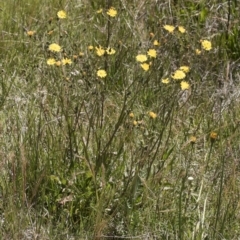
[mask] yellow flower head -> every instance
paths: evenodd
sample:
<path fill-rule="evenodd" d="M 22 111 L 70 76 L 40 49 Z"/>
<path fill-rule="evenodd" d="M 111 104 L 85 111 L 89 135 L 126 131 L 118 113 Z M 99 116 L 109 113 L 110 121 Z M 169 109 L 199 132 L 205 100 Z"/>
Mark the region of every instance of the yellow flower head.
<path fill-rule="evenodd" d="M 97 71 L 97 76 L 101 78 L 105 78 L 107 75 L 106 71 L 102 69 L 101 69 Z"/>
<path fill-rule="evenodd" d="M 166 79 L 162 79 L 162 83 L 167 84 L 170 82 L 169 78 L 164 78 Z"/>
<path fill-rule="evenodd" d="M 83 52 L 79 52 L 79 56 L 82 57 L 84 56 L 84 53 Z"/>
<path fill-rule="evenodd" d="M 149 69 L 149 67 L 150 65 L 146 63 L 142 63 L 141 66 L 143 69 L 143 70 L 148 71 Z"/>
<path fill-rule="evenodd" d="M 153 45 L 155 46 L 159 46 L 160 44 L 158 40 L 154 40 Z"/>
<path fill-rule="evenodd" d="M 195 136 L 191 136 L 190 139 L 190 143 L 195 144 L 197 139 Z"/>
<path fill-rule="evenodd" d="M 59 67 L 60 65 L 61 67 L 62 62 L 60 61 L 56 61 L 55 65 Z"/>
<path fill-rule="evenodd" d="M 66 64 L 71 65 L 72 64 L 72 60 L 68 58 L 64 58 L 63 60 L 62 58 L 62 64 L 64 65 L 68 65 Z"/>
<path fill-rule="evenodd" d="M 112 48 L 108 47 L 106 50 L 106 52 L 108 55 L 112 55 L 115 54 L 116 51 Z"/>
<path fill-rule="evenodd" d="M 136 60 L 139 62 L 143 62 L 147 61 L 147 56 L 143 54 L 140 54 L 136 56 Z"/>
<path fill-rule="evenodd" d="M 33 31 L 27 31 L 27 35 L 30 37 L 31 37 L 37 32 Z"/>
<path fill-rule="evenodd" d="M 197 49 L 195 51 L 196 55 L 200 55 L 201 54 L 201 50 Z"/>
<path fill-rule="evenodd" d="M 111 17 L 115 17 L 117 14 L 117 10 L 113 7 L 111 7 L 107 12 L 107 14 Z"/>
<path fill-rule="evenodd" d="M 186 73 L 188 73 L 190 70 L 189 66 L 181 66 L 179 69 Z"/>
<path fill-rule="evenodd" d="M 175 27 L 171 25 L 164 25 L 163 28 L 169 32 L 172 33 L 174 31 Z"/>
<path fill-rule="evenodd" d="M 179 32 L 184 33 L 186 32 L 186 29 L 182 26 L 178 26 L 178 28 Z"/>
<path fill-rule="evenodd" d="M 134 127 L 135 126 L 139 125 L 138 124 L 138 123 L 135 119 L 133 122 Z"/>
<path fill-rule="evenodd" d="M 147 114 L 149 114 L 150 118 L 155 119 L 157 116 L 157 114 L 151 111 Z"/>
<path fill-rule="evenodd" d="M 183 79 L 187 76 L 186 75 L 182 70 L 177 70 L 170 76 L 174 79 L 177 80 Z"/>
<path fill-rule="evenodd" d="M 55 43 L 49 45 L 49 50 L 53 52 L 60 52 L 61 51 L 61 47 L 57 44 Z"/>
<path fill-rule="evenodd" d="M 210 41 L 206 40 L 201 40 L 201 44 L 203 49 L 207 51 L 208 51 L 212 49 L 212 45 Z"/>
<path fill-rule="evenodd" d="M 47 64 L 50 65 L 55 65 L 56 61 L 54 58 L 50 58 L 47 60 Z"/>
<path fill-rule="evenodd" d="M 60 11 L 59 12 L 58 10 L 57 15 L 59 19 L 63 19 L 67 18 L 67 15 L 65 11 L 63 10 Z"/>
<path fill-rule="evenodd" d="M 132 112 L 130 112 L 129 115 L 130 118 L 134 118 L 134 113 Z"/>
<path fill-rule="evenodd" d="M 156 58 L 156 56 L 157 54 L 155 49 L 149 49 L 148 53 L 147 51 L 148 56 L 155 58 Z"/>
<path fill-rule="evenodd" d="M 152 39 L 155 35 L 153 32 L 150 32 L 149 34 Z"/>
<path fill-rule="evenodd" d="M 96 53 L 99 57 L 100 56 L 104 55 L 105 51 L 100 45 L 99 49 L 98 47 L 95 47 L 96 51 Z"/>
<path fill-rule="evenodd" d="M 217 134 L 217 133 L 212 131 L 210 134 L 210 137 L 211 141 L 215 141 L 216 140 L 218 135 Z"/>
<path fill-rule="evenodd" d="M 100 9 L 95 12 L 99 13 L 102 13 L 103 9 L 101 7 Z"/>
<path fill-rule="evenodd" d="M 188 90 L 190 87 L 189 83 L 185 81 L 182 81 L 181 84 L 181 89 L 184 90 Z"/>
<path fill-rule="evenodd" d="M 93 50 L 94 47 L 91 45 L 89 47 L 88 45 L 88 50 L 91 50 L 89 51 Z"/>

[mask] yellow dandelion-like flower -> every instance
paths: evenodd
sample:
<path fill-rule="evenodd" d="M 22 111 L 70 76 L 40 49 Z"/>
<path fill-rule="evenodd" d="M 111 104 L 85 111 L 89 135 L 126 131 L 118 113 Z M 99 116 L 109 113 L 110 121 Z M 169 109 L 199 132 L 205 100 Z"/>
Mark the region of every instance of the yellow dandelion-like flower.
<path fill-rule="evenodd" d="M 101 78 L 105 78 L 107 75 L 106 71 L 102 69 L 101 69 L 97 71 L 97 76 Z"/>
<path fill-rule="evenodd" d="M 27 35 L 30 37 L 32 37 L 36 32 L 37 31 L 33 31 L 29 30 L 31 31 L 27 31 Z"/>
<path fill-rule="evenodd" d="M 176 80 L 183 79 L 187 76 L 186 75 L 182 70 L 176 70 L 171 76 L 172 78 Z"/>
<path fill-rule="evenodd" d="M 203 49 L 207 51 L 210 51 L 212 49 L 212 45 L 210 41 L 206 40 L 201 40 L 201 44 Z"/>
<path fill-rule="evenodd" d="M 59 12 L 58 10 L 57 15 L 59 19 L 63 19 L 67 18 L 67 15 L 65 11 L 63 10 L 60 11 Z"/>
<path fill-rule="evenodd" d="M 129 115 L 130 118 L 134 118 L 134 113 L 132 112 L 130 112 Z"/>
<path fill-rule="evenodd" d="M 165 78 L 161 80 L 163 82 L 161 83 L 168 84 L 170 82 L 169 78 Z"/>
<path fill-rule="evenodd" d="M 144 69 L 142 70 L 148 71 L 150 66 L 150 65 L 146 63 L 142 63 L 144 64 L 141 64 L 141 67 Z"/>
<path fill-rule="evenodd" d="M 99 57 L 100 56 L 104 55 L 105 51 L 101 46 L 99 47 L 95 47 L 96 53 Z"/>
<path fill-rule="evenodd" d="M 83 52 L 79 52 L 79 56 L 82 57 L 84 56 L 84 53 Z"/>
<path fill-rule="evenodd" d="M 151 32 L 150 34 L 149 32 L 149 34 L 152 39 L 155 35 L 155 34 Z"/>
<path fill-rule="evenodd" d="M 53 52 L 60 52 L 61 51 L 61 47 L 57 44 L 55 43 L 49 45 L 49 50 Z"/>
<path fill-rule="evenodd" d="M 90 51 L 94 49 L 94 48 L 91 44 L 89 47 L 88 45 L 88 50 L 90 50 Z"/>
<path fill-rule="evenodd" d="M 190 143 L 195 144 L 197 139 L 195 136 L 191 136 L 190 139 Z"/>
<path fill-rule="evenodd" d="M 107 14 L 111 17 L 115 17 L 117 14 L 117 10 L 113 7 L 111 7 L 107 12 Z"/>
<path fill-rule="evenodd" d="M 171 25 L 164 25 L 163 28 L 169 32 L 172 33 L 174 31 L 175 27 Z"/>
<path fill-rule="evenodd" d="M 200 55 L 201 54 L 201 50 L 197 49 L 195 51 L 196 55 Z"/>
<path fill-rule="evenodd" d="M 135 119 L 133 122 L 134 127 L 135 126 L 139 125 L 138 124 L 138 123 Z"/>
<path fill-rule="evenodd" d="M 54 58 L 50 58 L 47 60 L 47 64 L 50 65 L 55 65 L 56 61 Z"/>
<path fill-rule="evenodd" d="M 182 33 L 185 33 L 186 31 L 186 29 L 182 26 L 178 26 L 178 31 Z"/>
<path fill-rule="evenodd" d="M 154 40 L 153 45 L 155 46 L 159 46 L 160 44 L 158 40 Z"/>
<path fill-rule="evenodd" d="M 143 54 L 140 54 L 136 56 L 136 60 L 139 62 L 143 62 L 147 61 L 147 56 Z"/>
<path fill-rule="evenodd" d="M 99 13 L 97 14 L 102 13 L 103 9 L 101 8 L 95 12 Z"/>
<path fill-rule="evenodd" d="M 148 53 L 147 51 L 148 56 L 155 58 L 156 58 L 157 54 L 156 50 L 154 49 L 149 49 Z"/>
<path fill-rule="evenodd" d="M 189 83 L 185 81 L 182 81 L 181 84 L 181 89 L 184 90 L 188 90 L 190 87 Z"/>
<path fill-rule="evenodd" d="M 106 50 L 106 52 L 108 55 L 112 55 L 115 54 L 116 51 L 112 48 L 108 47 Z"/>
<path fill-rule="evenodd" d="M 155 119 L 157 116 L 157 114 L 151 111 L 149 112 L 148 113 L 150 117 L 150 118 Z"/>
<path fill-rule="evenodd" d="M 59 67 L 60 66 L 62 65 L 62 62 L 58 60 L 59 61 L 56 61 L 55 65 Z"/>
<path fill-rule="evenodd" d="M 64 58 L 63 60 L 62 58 L 62 64 L 65 65 L 71 65 L 72 64 L 72 60 L 68 58 Z"/>
<path fill-rule="evenodd" d="M 188 66 L 181 66 L 179 69 L 186 73 L 188 73 L 190 71 L 190 67 Z"/>
<path fill-rule="evenodd" d="M 216 140 L 217 136 L 217 133 L 212 131 L 210 134 L 210 138 L 214 140 Z"/>

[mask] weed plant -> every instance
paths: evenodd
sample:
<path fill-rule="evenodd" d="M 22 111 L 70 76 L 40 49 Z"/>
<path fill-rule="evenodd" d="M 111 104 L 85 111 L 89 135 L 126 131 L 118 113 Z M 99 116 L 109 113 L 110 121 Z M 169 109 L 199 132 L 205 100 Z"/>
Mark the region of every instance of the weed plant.
<path fill-rule="evenodd" d="M 0 62 L 1 73 L 0 126 L 0 160 L 0 228 L 2 239 L 200 239 L 238 239 L 240 235 L 240 186 L 239 104 L 240 56 L 239 1 L 221 1 L 211 0 L 179 1 L 122 0 L 118 1 L 80 0 L 71 1 L 9 0 L 1 1 L 0 18 L 1 41 Z"/>

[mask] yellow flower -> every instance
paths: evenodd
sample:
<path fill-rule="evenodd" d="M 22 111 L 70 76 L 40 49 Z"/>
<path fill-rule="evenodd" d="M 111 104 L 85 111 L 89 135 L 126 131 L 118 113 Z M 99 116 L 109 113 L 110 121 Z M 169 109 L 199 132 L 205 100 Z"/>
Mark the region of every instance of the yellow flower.
<path fill-rule="evenodd" d="M 62 63 L 60 62 L 62 61 L 56 61 L 55 65 L 59 67 L 59 65 L 60 67 Z"/>
<path fill-rule="evenodd" d="M 117 10 L 113 7 L 111 7 L 107 12 L 107 14 L 111 17 L 115 17 L 117 14 Z"/>
<path fill-rule="evenodd" d="M 134 127 L 135 126 L 139 125 L 138 124 L 138 123 L 135 119 L 133 122 Z"/>
<path fill-rule="evenodd" d="M 115 54 L 116 51 L 112 48 L 108 47 L 106 50 L 106 52 L 108 55 L 112 55 Z"/>
<path fill-rule="evenodd" d="M 164 78 L 166 79 L 162 79 L 162 83 L 167 84 L 170 82 L 169 78 Z"/>
<path fill-rule="evenodd" d="M 101 78 L 105 78 L 107 75 L 106 71 L 101 69 L 102 70 L 98 70 L 97 72 L 97 76 Z"/>
<path fill-rule="evenodd" d="M 155 36 L 154 33 L 150 32 L 152 33 L 149 33 L 150 37 L 153 38 Z"/>
<path fill-rule="evenodd" d="M 176 80 L 183 79 L 187 76 L 186 75 L 182 70 L 176 70 L 171 76 L 172 78 Z"/>
<path fill-rule="evenodd" d="M 149 114 L 150 118 L 155 119 L 157 116 L 157 114 L 151 111 L 147 114 Z"/>
<path fill-rule="evenodd" d="M 179 32 L 184 33 L 186 32 L 186 29 L 182 26 L 178 26 L 178 28 Z"/>
<path fill-rule="evenodd" d="M 171 25 L 164 25 L 164 27 L 163 28 L 169 32 L 172 33 L 174 31 L 175 27 Z"/>
<path fill-rule="evenodd" d="M 100 45 L 99 49 L 98 47 L 95 47 L 96 51 L 96 53 L 99 57 L 100 56 L 104 55 L 105 51 Z"/>
<path fill-rule="evenodd" d="M 141 64 L 141 67 L 146 71 L 150 70 L 149 69 L 149 64 L 145 63 Z"/>
<path fill-rule="evenodd" d="M 65 59 L 62 59 L 62 64 L 64 65 L 68 65 L 66 64 L 71 65 L 72 64 L 72 60 L 67 58 L 63 58 Z"/>
<path fill-rule="evenodd" d="M 134 113 L 132 112 L 130 112 L 129 115 L 130 118 L 134 118 Z"/>
<path fill-rule="evenodd" d="M 47 60 L 47 64 L 50 65 L 55 65 L 56 61 L 54 58 L 50 58 Z"/>
<path fill-rule="evenodd" d="M 99 13 L 102 13 L 103 9 L 101 7 L 100 9 L 95 12 Z"/>
<path fill-rule="evenodd" d="M 197 139 L 196 138 L 195 136 L 191 136 L 190 139 L 190 143 L 195 144 Z"/>
<path fill-rule="evenodd" d="M 136 60 L 139 62 L 143 62 L 147 61 L 147 56 L 143 54 L 140 54 L 136 56 Z"/>
<path fill-rule="evenodd" d="M 82 57 L 84 56 L 84 53 L 83 52 L 79 52 L 79 56 Z"/>
<path fill-rule="evenodd" d="M 208 51 L 212 49 L 212 45 L 210 41 L 206 40 L 201 40 L 201 44 L 203 49 L 207 51 Z"/>
<path fill-rule="evenodd" d="M 30 37 L 31 37 L 37 32 L 33 31 L 27 31 L 27 35 Z"/>
<path fill-rule="evenodd" d="M 184 81 L 182 81 L 181 84 L 181 88 L 182 90 L 186 90 L 190 88 L 190 86 L 188 82 Z"/>
<path fill-rule="evenodd" d="M 91 50 L 89 51 L 93 50 L 94 47 L 91 45 L 89 47 L 88 45 L 88 50 Z"/>
<path fill-rule="evenodd" d="M 156 56 L 157 54 L 155 49 L 148 49 L 150 50 L 146 53 L 151 57 L 156 58 Z"/>
<path fill-rule="evenodd" d="M 201 54 L 201 50 L 197 49 L 196 48 L 195 52 L 198 56 L 199 55 Z"/>
<path fill-rule="evenodd" d="M 61 47 L 57 44 L 55 43 L 49 45 L 49 50 L 53 52 L 60 52 L 61 51 Z"/>
<path fill-rule="evenodd" d="M 216 140 L 217 136 L 217 133 L 212 131 L 210 134 L 210 139 L 212 140 Z"/>
<path fill-rule="evenodd" d="M 62 11 L 58 11 L 57 14 L 57 15 L 59 19 L 63 19 L 67 18 L 67 15 L 65 11 L 61 10 Z"/>
<path fill-rule="evenodd" d="M 190 70 L 191 69 L 187 66 L 181 66 L 179 69 L 186 73 L 188 73 Z"/>
<path fill-rule="evenodd" d="M 157 41 L 159 40 L 154 40 L 153 45 L 155 46 L 159 46 L 161 44 Z"/>

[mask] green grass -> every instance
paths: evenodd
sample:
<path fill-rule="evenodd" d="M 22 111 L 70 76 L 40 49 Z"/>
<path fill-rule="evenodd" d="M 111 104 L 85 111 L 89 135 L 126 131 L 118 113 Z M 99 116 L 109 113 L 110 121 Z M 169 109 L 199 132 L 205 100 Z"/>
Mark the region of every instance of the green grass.
<path fill-rule="evenodd" d="M 239 62 L 240 58 L 239 39 L 239 5 L 238 1 L 174 1 L 86 1 L 24 1 L 11 0 L 2 2 L 0 12 L 0 58 L 1 82 L 0 121 L 0 168 L 0 230 L 4 239 L 135 239 L 237 239 L 240 235 L 239 218 L 240 185 L 239 162 L 240 153 L 239 140 L 240 103 L 239 88 Z M 190 70 L 184 79 L 191 87 L 186 90 L 181 89 L 181 80 L 174 80 L 171 76 L 180 66 L 189 66 Z M 137 54 L 147 54 L 149 49 L 156 49 L 157 57 L 148 57 L 149 70 L 145 71 L 136 60 Z M 95 47 L 110 47 L 116 51 L 114 55 L 97 56 Z M 50 57 L 57 61 L 67 57 L 73 64 L 56 66 L 46 64 Z M 54 53 L 48 50 L 51 43 L 57 43 L 62 47 L 62 51 Z M 201 40 L 209 40 L 212 45 L 211 51 L 203 50 Z M 106 12 L 112 6 L 116 8 L 118 14 L 111 18 Z M 67 19 L 58 19 L 56 13 L 64 9 L 67 14 Z M 166 24 L 176 26 L 172 34 L 163 28 Z M 99 78 L 96 72 L 101 69 L 107 72 L 106 78 Z M 186 29 L 185 33 L 178 32 L 178 25 Z M 153 46 L 153 40 L 159 40 L 160 46 Z M 33 36 L 28 36 L 28 31 L 34 31 Z M 161 82 L 169 77 L 170 83 Z M 202 50 L 200 55 L 196 54 L 196 49 Z M 216 139 L 210 136 L 217 133 Z M 102 8 L 102 13 L 96 12 Z M 153 112 L 152 118 L 148 112 Z"/>

